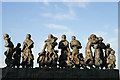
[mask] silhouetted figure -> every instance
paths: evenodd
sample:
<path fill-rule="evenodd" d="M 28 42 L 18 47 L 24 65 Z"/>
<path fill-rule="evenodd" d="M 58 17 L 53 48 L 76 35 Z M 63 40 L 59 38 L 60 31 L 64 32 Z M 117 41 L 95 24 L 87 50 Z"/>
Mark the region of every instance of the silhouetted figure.
<path fill-rule="evenodd" d="M 59 44 L 58 48 L 61 49 L 61 54 L 59 58 L 59 67 L 72 67 L 73 66 L 73 62 L 72 62 L 70 57 L 71 57 L 70 53 L 71 55 L 69 47 L 69 43 L 66 39 L 66 35 L 62 35 L 61 39 L 62 37 L 62 39 L 59 43 Z"/>
<path fill-rule="evenodd" d="M 13 63 L 12 57 L 13 53 L 13 50 L 14 46 L 10 39 L 8 34 L 4 34 L 3 36 L 5 41 L 5 47 L 7 47 L 7 51 L 4 52 L 4 54 L 6 57 L 5 62 L 7 65 L 7 67 L 12 67 Z"/>
<path fill-rule="evenodd" d="M 102 43 L 103 39 L 102 37 L 98 37 L 98 41 L 99 40 L 94 46 L 95 50 L 94 55 L 94 62 L 97 69 L 100 69 L 100 66 L 102 70 L 105 64 L 104 60 L 104 56 L 103 49 L 107 48 L 106 47 L 106 46 L 103 42 Z"/>
<path fill-rule="evenodd" d="M 16 65 L 18 69 L 20 65 L 21 53 L 21 47 L 20 49 L 21 44 L 19 42 L 16 47 L 14 49 L 13 56 L 12 54 L 13 64 L 14 69 Z"/>

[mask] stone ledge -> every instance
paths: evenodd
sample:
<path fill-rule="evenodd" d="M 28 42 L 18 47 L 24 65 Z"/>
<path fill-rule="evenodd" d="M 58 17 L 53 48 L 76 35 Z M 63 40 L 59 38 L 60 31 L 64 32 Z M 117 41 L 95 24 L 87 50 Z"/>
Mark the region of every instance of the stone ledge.
<path fill-rule="evenodd" d="M 17 69 L 7 68 L 8 69 L 3 68 L 2 71 L 2 80 L 74 80 L 72 79 L 77 80 L 119 80 L 119 70 L 116 69 L 112 70 L 100 70 L 94 69 L 90 70 L 86 69 L 75 69 L 67 68 L 63 69 L 55 68 L 47 69 L 49 68 L 44 69 L 34 68 L 33 69 L 27 68 L 28 69 L 24 68 Z"/>

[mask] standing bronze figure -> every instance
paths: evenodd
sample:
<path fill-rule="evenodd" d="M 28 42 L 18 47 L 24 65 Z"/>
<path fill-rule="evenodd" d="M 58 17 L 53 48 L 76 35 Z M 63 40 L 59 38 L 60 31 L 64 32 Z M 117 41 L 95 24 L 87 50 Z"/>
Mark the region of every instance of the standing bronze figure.
<path fill-rule="evenodd" d="M 116 65 L 115 62 L 116 62 L 116 58 L 114 54 L 115 54 L 115 51 L 113 49 L 107 58 L 107 69 L 114 69 Z"/>
<path fill-rule="evenodd" d="M 94 44 L 95 44 L 99 41 L 95 34 L 91 34 L 89 38 L 88 37 L 88 42 L 86 48 L 85 49 L 85 53 L 86 57 L 85 55 L 85 61 L 84 61 L 86 66 L 90 66 L 88 67 L 93 68 L 94 60 L 93 53 L 91 49 L 93 46 L 94 48 Z"/>
<path fill-rule="evenodd" d="M 21 47 L 20 49 L 21 44 L 19 42 L 16 47 L 14 49 L 13 56 L 12 54 L 13 64 L 14 69 L 16 65 L 18 69 L 20 66 L 21 54 Z"/>
<path fill-rule="evenodd" d="M 70 57 L 72 57 L 71 54 L 69 47 L 69 43 L 66 39 L 66 35 L 62 35 L 61 39 L 62 37 L 62 39 L 59 43 L 59 44 L 58 48 L 61 49 L 61 54 L 59 58 L 59 67 L 72 67 L 73 66 L 73 62 L 72 62 Z"/>
<path fill-rule="evenodd" d="M 116 64 L 115 65 L 116 59 L 116 58 L 114 54 L 115 54 L 115 52 L 111 47 L 110 49 L 110 45 L 109 42 L 106 46 L 105 53 L 105 68 L 107 69 L 111 69 L 115 68 Z"/>
<path fill-rule="evenodd" d="M 33 63 L 34 57 L 32 53 L 32 50 L 30 50 L 34 47 L 34 43 L 31 39 L 31 35 L 29 34 L 27 34 L 26 39 L 23 43 L 22 52 L 22 63 L 21 63 L 23 68 L 33 68 Z"/>
<path fill-rule="evenodd" d="M 10 39 L 8 34 L 4 34 L 3 36 L 5 41 L 5 47 L 7 47 L 7 49 L 4 53 L 4 54 L 6 57 L 5 62 L 7 65 L 7 67 L 12 67 L 13 66 L 13 62 L 12 58 L 14 45 L 13 44 Z"/>
<path fill-rule="evenodd" d="M 58 53 L 57 55 L 58 51 L 59 50 L 54 50 L 55 46 L 57 46 L 57 41 L 56 43 L 57 37 L 55 37 L 51 34 L 50 33 L 47 40 L 45 40 L 45 44 L 43 49 L 42 52 L 39 53 L 39 57 L 38 57 L 37 61 L 39 64 L 40 69 L 42 67 L 57 67 Z M 47 51 L 44 50 L 47 48 Z"/>
<path fill-rule="evenodd" d="M 94 46 L 95 50 L 94 55 L 94 63 L 97 69 L 99 69 L 101 66 L 101 69 L 103 69 L 105 61 L 104 60 L 104 56 L 103 49 L 107 48 L 106 47 L 106 45 L 102 42 L 103 40 L 103 38 L 101 37 L 96 38 L 99 40 Z"/>
<path fill-rule="evenodd" d="M 72 50 L 72 54 L 73 60 L 72 60 L 76 68 L 80 68 L 80 63 L 81 65 L 80 58 L 83 56 L 81 55 L 80 57 L 79 50 L 80 49 L 82 48 L 81 44 L 78 40 L 77 41 L 75 36 L 72 36 L 72 41 L 70 42 L 70 46 L 73 51 Z"/>

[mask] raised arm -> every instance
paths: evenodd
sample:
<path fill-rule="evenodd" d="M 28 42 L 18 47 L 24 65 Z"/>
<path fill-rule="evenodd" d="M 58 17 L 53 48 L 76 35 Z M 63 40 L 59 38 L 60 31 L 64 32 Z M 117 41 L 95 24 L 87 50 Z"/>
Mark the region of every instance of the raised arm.
<path fill-rule="evenodd" d="M 41 53 L 43 53 L 45 50 L 47 46 L 47 44 L 46 42 L 43 48 Z"/>
<path fill-rule="evenodd" d="M 5 47 L 8 47 L 9 45 L 9 44 L 8 40 L 5 40 Z"/>

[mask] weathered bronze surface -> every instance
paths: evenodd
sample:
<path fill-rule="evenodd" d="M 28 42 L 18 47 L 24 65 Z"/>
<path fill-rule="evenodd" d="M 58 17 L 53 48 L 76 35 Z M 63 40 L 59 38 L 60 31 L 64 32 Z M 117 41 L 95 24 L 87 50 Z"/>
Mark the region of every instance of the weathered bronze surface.
<path fill-rule="evenodd" d="M 23 42 L 22 53 L 22 63 L 21 63 L 23 68 L 26 68 L 24 67 L 29 68 L 33 68 L 33 63 L 34 57 L 32 53 L 32 50 L 30 50 L 34 47 L 34 43 L 31 39 L 31 35 L 29 34 L 27 34 L 26 37 L 25 41 Z"/>
<path fill-rule="evenodd" d="M 12 67 L 13 63 L 12 57 L 13 53 L 14 46 L 10 39 L 9 35 L 8 34 L 4 34 L 3 36 L 5 41 L 5 47 L 7 47 L 7 49 L 4 53 L 4 54 L 6 57 L 5 62 L 7 66 L 8 67 Z"/>
<path fill-rule="evenodd" d="M 55 48 L 57 45 L 57 39 L 59 39 L 51 34 L 49 34 L 47 40 L 45 40 L 45 43 L 43 48 L 41 52 L 38 54 L 39 56 L 37 59 L 37 63 L 39 64 L 39 68 L 58 68 L 56 67 L 63 68 L 82 68 L 86 69 L 86 68 L 90 69 L 94 68 L 99 69 L 114 69 L 116 66 L 115 62 L 116 62 L 115 52 L 110 46 L 110 44 L 107 44 L 107 45 L 103 42 L 103 38 L 102 37 L 98 37 L 94 34 L 91 34 L 88 40 L 85 50 L 85 58 L 83 57 L 83 53 L 79 53 L 79 51 L 82 47 L 80 41 L 75 39 L 77 38 L 74 36 L 72 36 L 72 40 L 69 45 L 69 43 L 66 39 L 66 35 L 62 35 L 61 38 L 62 38 L 59 43 L 58 45 L 58 49 L 61 49 L 61 53 L 59 57 L 58 54 L 58 50 L 55 50 Z M 4 54 L 5 54 L 6 57 L 5 62 L 7 65 L 7 67 L 11 67 L 15 68 L 17 65 L 17 68 L 19 68 L 21 64 L 22 68 L 33 68 L 33 64 L 34 56 L 32 53 L 32 48 L 34 47 L 34 43 L 31 39 L 31 35 L 29 34 L 26 35 L 26 38 L 23 44 L 22 50 L 20 49 L 21 45 L 19 42 L 15 48 L 14 47 L 13 43 L 12 43 L 8 34 L 4 34 L 3 36 L 5 41 L 5 47 L 7 47 L 7 49 Z M 20 64 L 20 62 L 21 57 L 22 57 L 22 61 Z M 71 53 L 70 49 L 71 47 L 72 51 Z M 22 52 L 22 56 L 21 55 L 21 51 Z M 92 49 L 93 47 L 93 51 Z"/>
<path fill-rule="evenodd" d="M 62 67 L 72 67 L 73 65 L 73 63 L 71 59 L 72 57 L 69 46 L 69 42 L 66 40 L 66 35 L 62 35 L 61 39 L 62 37 L 62 39 L 59 43 L 59 44 L 58 48 L 61 49 L 61 54 L 59 60 L 59 66 Z"/>
<path fill-rule="evenodd" d="M 42 52 L 39 53 L 39 56 L 37 61 L 39 64 L 40 69 L 42 67 L 57 67 L 58 53 L 57 55 L 58 51 L 59 50 L 54 50 L 55 46 L 57 46 L 57 41 L 56 43 L 57 37 L 54 37 L 51 33 L 50 35 L 49 33 L 48 38 L 49 39 L 45 40 L 45 44 L 43 49 Z M 44 50 L 47 48 L 47 51 Z"/>
<path fill-rule="evenodd" d="M 21 44 L 19 42 L 16 47 L 14 49 L 13 56 L 12 54 L 13 64 L 14 69 L 16 65 L 18 69 L 20 65 L 21 52 L 21 47 L 20 49 Z"/>

